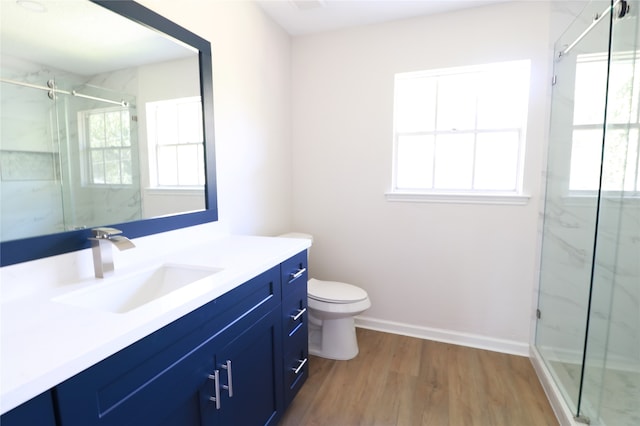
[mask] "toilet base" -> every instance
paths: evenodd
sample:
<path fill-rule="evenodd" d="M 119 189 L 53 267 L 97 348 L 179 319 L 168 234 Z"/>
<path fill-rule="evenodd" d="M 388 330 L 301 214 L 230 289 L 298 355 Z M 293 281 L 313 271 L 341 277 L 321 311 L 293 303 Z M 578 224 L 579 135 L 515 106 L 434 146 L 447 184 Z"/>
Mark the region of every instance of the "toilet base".
<path fill-rule="evenodd" d="M 347 360 L 355 358 L 358 355 L 359 351 L 355 329 L 354 317 L 345 317 L 347 318 L 329 319 L 322 320 L 322 326 L 319 327 L 313 324 L 309 324 L 309 354 L 324 358 L 338 360 Z"/>

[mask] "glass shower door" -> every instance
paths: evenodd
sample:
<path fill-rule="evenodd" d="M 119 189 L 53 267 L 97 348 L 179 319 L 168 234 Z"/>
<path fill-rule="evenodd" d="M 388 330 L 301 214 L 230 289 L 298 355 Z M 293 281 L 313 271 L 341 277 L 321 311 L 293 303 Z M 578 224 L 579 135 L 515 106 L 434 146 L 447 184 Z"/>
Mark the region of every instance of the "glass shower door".
<path fill-rule="evenodd" d="M 536 346 L 571 410 L 578 414 L 585 339 L 587 334 L 590 288 L 598 204 L 597 192 L 604 131 L 603 127 L 607 84 L 608 20 L 603 19 L 585 34 L 585 30 L 593 23 L 594 16 L 599 16 L 610 5 L 610 1 L 595 1 L 590 3 L 556 43 L 550 134 L 546 172 L 547 176 L 540 276 L 539 313 L 536 335 Z"/>
<path fill-rule="evenodd" d="M 591 424 L 623 426 L 640 425 L 640 204 L 638 198 L 640 194 L 640 154 L 639 150 L 640 108 L 640 44 L 638 18 L 640 1 L 632 1 L 629 15 L 612 20 L 606 125 L 603 154 L 599 212 L 594 262 L 591 304 L 584 370 L 584 381 L 580 407 L 581 414 L 591 419 Z"/>

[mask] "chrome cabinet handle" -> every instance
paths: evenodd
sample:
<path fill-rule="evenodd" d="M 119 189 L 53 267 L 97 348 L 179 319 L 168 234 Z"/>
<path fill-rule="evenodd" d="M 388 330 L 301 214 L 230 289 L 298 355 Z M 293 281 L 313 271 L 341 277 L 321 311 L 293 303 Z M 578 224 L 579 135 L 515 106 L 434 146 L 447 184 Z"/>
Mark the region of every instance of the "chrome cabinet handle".
<path fill-rule="evenodd" d="M 228 391 L 229 397 L 233 397 L 233 389 L 232 368 L 232 364 L 231 360 L 227 360 L 225 364 L 221 365 L 221 368 L 227 370 L 228 385 L 223 385 L 222 388 Z"/>
<path fill-rule="evenodd" d="M 219 370 L 216 369 L 213 375 L 209 375 L 208 378 L 214 381 L 214 392 L 215 396 L 211 396 L 210 395 L 209 400 L 216 403 L 216 409 L 219 410 L 221 406 L 220 398 L 219 381 Z"/>
<path fill-rule="evenodd" d="M 298 278 L 303 275 L 306 271 L 307 269 L 303 267 L 304 268 L 302 268 L 295 272 L 290 274 L 290 281 Z"/>
<path fill-rule="evenodd" d="M 294 374 L 298 374 L 303 367 L 307 362 L 308 358 L 306 358 L 302 360 L 298 360 L 300 364 L 299 364 L 297 368 L 295 367 L 290 368 L 294 371 Z"/>
<path fill-rule="evenodd" d="M 297 321 L 307 310 L 306 306 L 305 308 L 299 309 L 296 315 L 290 315 L 290 317 L 293 321 Z"/>

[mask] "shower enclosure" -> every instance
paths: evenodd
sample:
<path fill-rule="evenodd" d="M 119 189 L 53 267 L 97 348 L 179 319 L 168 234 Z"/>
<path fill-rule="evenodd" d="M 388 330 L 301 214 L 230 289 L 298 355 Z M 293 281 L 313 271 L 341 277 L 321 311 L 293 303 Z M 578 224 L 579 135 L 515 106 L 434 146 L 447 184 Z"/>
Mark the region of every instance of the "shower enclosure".
<path fill-rule="evenodd" d="M 1 115 L 0 154 L 0 239 L 4 241 L 111 223 L 116 223 L 140 219 L 142 215 L 141 195 L 135 114 L 135 97 L 124 92 L 107 89 L 70 73 L 55 73 L 43 66 L 4 56 L 0 71 L 0 105 Z"/>
<path fill-rule="evenodd" d="M 640 121 L 640 1 L 618 1 L 591 1 L 555 44 L 554 84 L 547 166 L 538 309 L 534 357 L 542 359 L 545 371 L 577 422 L 611 426 L 640 425 L 640 154 L 639 143 Z"/>

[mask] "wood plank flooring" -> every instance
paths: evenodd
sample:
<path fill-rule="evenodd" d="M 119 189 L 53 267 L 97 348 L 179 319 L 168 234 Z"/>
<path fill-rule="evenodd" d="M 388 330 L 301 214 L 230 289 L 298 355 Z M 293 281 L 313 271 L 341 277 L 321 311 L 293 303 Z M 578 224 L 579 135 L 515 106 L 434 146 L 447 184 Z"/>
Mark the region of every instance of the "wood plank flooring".
<path fill-rule="evenodd" d="M 355 359 L 347 361 L 335 361 L 311 356 L 309 378 L 287 411 L 279 426 L 423 426 L 536 426 L 559 425 L 528 358 L 362 329 L 357 329 L 360 353 Z"/>

